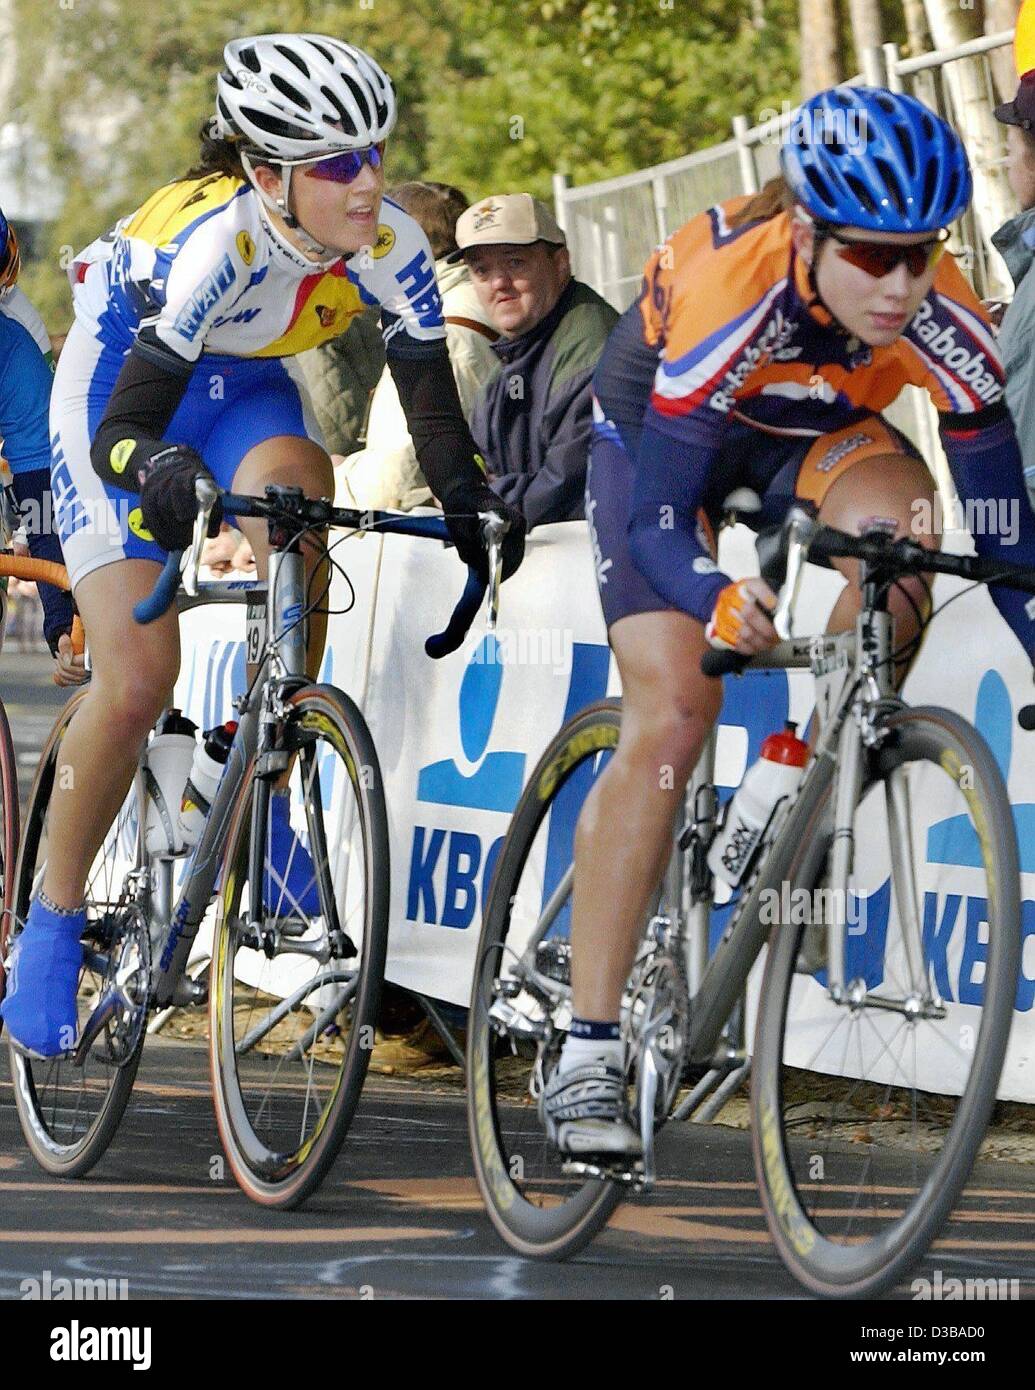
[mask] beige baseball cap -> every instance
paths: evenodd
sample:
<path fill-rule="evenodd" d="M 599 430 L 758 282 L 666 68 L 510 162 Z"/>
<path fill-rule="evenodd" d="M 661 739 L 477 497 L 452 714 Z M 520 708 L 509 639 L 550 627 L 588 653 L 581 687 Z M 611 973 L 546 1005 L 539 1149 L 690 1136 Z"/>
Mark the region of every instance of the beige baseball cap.
<path fill-rule="evenodd" d="M 528 193 L 489 196 L 472 205 L 457 220 L 455 231 L 458 249 L 446 258 L 451 263 L 462 259 L 464 251 L 474 246 L 507 244 L 528 245 L 541 240 L 563 246 L 567 245 L 564 233 L 547 207 Z"/>

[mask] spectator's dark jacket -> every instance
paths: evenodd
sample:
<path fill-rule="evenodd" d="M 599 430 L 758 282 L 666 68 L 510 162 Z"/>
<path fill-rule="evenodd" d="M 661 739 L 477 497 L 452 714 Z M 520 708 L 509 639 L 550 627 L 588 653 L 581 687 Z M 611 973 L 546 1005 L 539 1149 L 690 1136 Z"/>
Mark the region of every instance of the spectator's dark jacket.
<path fill-rule="evenodd" d="M 547 522 L 581 519 L 584 514 L 584 493 L 590 430 L 590 382 L 597 362 L 618 315 L 593 289 L 572 279 L 545 320 L 518 339 L 500 340 L 492 346 L 501 363 L 500 371 L 480 390 L 474 404 L 471 431 L 485 458 L 494 490 L 522 511 L 530 527 Z"/>
<path fill-rule="evenodd" d="M 999 332 L 999 345 L 1006 373 L 1006 398 L 1022 453 L 1026 485 L 1030 496 L 1035 503 L 1035 327 L 1035 273 L 1031 272 L 1035 255 L 1035 210 L 1027 210 L 1009 221 L 993 234 L 992 241 L 1003 257 L 1015 283 L 1015 295 L 1003 318 Z"/>

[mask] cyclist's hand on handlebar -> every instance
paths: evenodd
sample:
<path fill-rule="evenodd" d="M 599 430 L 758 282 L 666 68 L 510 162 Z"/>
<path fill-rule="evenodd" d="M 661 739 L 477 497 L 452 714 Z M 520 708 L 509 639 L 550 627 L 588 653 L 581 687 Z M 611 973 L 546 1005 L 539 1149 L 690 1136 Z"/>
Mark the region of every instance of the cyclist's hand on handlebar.
<path fill-rule="evenodd" d="M 524 551 L 526 523 L 522 514 L 499 497 L 488 484 L 476 485 L 457 492 L 443 502 L 444 517 L 448 531 L 461 559 L 482 577 L 487 578 L 487 556 L 478 513 L 492 512 L 504 519 L 509 528 L 502 542 L 504 580 L 514 573 L 522 562 Z"/>
<path fill-rule="evenodd" d="M 84 653 L 74 653 L 71 636 L 67 633 L 62 633 L 58 638 L 55 656 L 54 684 L 63 687 L 76 686 L 85 683 L 89 678 L 90 673 L 86 670 Z"/>
<path fill-rule="evenodd" d="M 719 594 L 712 616 L 706 627 L 705 634 L 710 645 L 716 648 L 737 651 L 747 655 L 758 653 L 776 644 L 779 639 L 770 617 L 778 598 L 761 578 L 752 578 L 727 585 Z"/>
<path fill-rule="evenodd" d="M 141 508 L 144 524 L 161 547 L 167 551 L 182 550 L 190 547 L 198 506 L 195 490 L 195 480 L 200 476 L 211 477 L 200 456 L 188 446 L 173 445 L 152 457 L 152 467 L 141 488 Z M 222 517 L 222 506 L 218 498 L 212 511 L 208 532 L 210 538 L 218 535 Z"/>

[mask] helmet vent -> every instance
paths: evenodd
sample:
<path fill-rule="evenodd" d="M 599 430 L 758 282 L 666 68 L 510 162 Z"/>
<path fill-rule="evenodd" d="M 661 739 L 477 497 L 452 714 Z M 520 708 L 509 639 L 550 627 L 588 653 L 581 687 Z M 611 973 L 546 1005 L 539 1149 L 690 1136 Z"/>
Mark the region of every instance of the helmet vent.
<path fill-rule="evenodd" d="M 808 182 L 822 204 L 828 208 L 834 203 L 832 192 L 825 179 L 821 177 L 816 169 L 808 167 L 804 171 Z"/>
<path fill-rule="evenodd" d="M 271 115 L 264 111 L 252 108 L 242 107 L 241 114 L 259 129 L 271 135 L 293 139 L 309 139 L 313 138 L 310 132 L 279 117 Z"/>
<path fill-rule="evenodd" d="M 253 46 L 241 50 L 238 56 L 241 62 L 254 73 L 259 73 L 261 65 L 260 61 Z"/>
<path fill-rule="evenodd" d="M 922 206 L 925 212 L 934 211 L 936 201 L 935 197 L 938 177 L 938 170 L 933 160 L 929 160 L 925 171 Z M 942 201 L 942 205 L 951 204 L 954 198 Z M 956 192 L 954 186 L 952 192 Z M 952 183 L 955 184 L 955 177 Z"/>
<path fill-rule="evenodd" d="M 311 110 L 311 104 L 307 96 L 300 90 L 276 73 L 269 73 L 270 83 L 287 99 L 303 109 L 307 111 Z"/>
<path fill-rule="evenodd" d="M 911 179 L 916 179 L 918 171 L 916 165 L 916 153 L 914 145 L 901 125 L 895 124 L 894 129 L 896 138 Z"/>
<path fill-rule="evenodd" d="M 369 124 L 371 120 L 371 113 L 365 92 L 356 81 L 346 74 L 343 74 L 343 79 L 353 94 L 365 123 Z M 355 131 L 354 124 L 350 128 Z"/>
<path fill-rule="evenodd" d="M 276 45 L 276 51 L 292 63 L 304 76 L 309 77 L 309 71 L 303 60 L 300 56 L 285 45 Z"/>
<path fill-rule="evenodd" d="M 892 202 L 897 212 L 901 215 L 905 214 L 907 210 L 907 205 L 894 169 L 885 159 L 877 158 L 874 162 L 890 201 Z"/>
<path fill-rule="evenodd" d="M 325 99 L 338 113 L 344 133 L 355 134 L 355 124 L 335 92 L 327 86 L 322 86 L 320 90 Z"/>
<path fill-rule="evenodd" d="M 867 213 L 874 215 L 878 214 L 879 209 L 870 191 L 862 180 L 850 173 L 846 173 L 844 177 L 846 182 L 851 189 L 857 200 Z"/>

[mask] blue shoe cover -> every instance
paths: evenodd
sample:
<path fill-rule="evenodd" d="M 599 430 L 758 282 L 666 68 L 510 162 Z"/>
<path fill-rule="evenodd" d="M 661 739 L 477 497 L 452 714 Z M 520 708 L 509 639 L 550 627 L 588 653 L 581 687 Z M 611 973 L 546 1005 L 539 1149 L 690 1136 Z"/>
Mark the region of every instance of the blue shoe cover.
<path fill-rule="evenodd" d="M 315 867 L 308 851 L 297 837 L 290 823 L 290 795 L 285 792 L 271 794 L 269 809 L 269 837 L 270 849 L 266 870 L 265 894 L 267 910 L 272 916 L 317 918 L 321 913 Z"/>
<path fill-rule="evenodd" d="M 71 916 L 56 914 L 35 899 L 31 904 L 25 928 L 15 940 L 8 966 L 6 993 L 0 1011 L 11 1041 L 22 1050 L 43 1057 L 57 1056 L 74 1049 L 78 1031 L 76 1000 L 82 957 L 80 936 L 85 927 L 85 910 Z"/>

